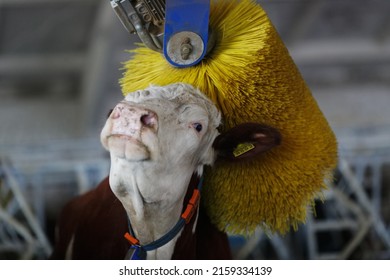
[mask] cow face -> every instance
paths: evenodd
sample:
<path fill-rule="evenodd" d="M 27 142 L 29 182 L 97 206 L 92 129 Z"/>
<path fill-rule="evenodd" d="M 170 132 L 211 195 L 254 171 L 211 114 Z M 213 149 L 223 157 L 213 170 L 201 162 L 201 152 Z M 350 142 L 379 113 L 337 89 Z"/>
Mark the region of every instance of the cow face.
<path fill-rule="evenodd" d="M 129 94 L 111 112 L 101 133 L 101 141 L 104 147 L 114 156 L 130 162 L 153 162 L 157 168 L 165 169 L 169 166 L 178 166 L 191 169 L 186 171 L 191 173 L 195 170 L 201 173 L 203 164 L 211 164 L 214 160 L 214 150 L 211 145 L 218 134 L 217 129 L 220 123 L 220 114 L 214 105 L 197 90 L 186 84 L 174 84 L 163 87 L 152 87 Z"/>

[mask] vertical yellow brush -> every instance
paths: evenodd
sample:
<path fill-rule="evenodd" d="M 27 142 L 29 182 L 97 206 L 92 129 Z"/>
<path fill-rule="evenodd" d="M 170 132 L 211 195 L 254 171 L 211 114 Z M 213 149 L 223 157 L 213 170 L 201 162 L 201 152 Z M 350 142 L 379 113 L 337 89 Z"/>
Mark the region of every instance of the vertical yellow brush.
<path fill-rule="evenodd" d="M 150 84 L 163 85 L 178 82 L 186 82 L 197 87 L 211 98 L 223 113 L 224 130 L 244 122 L 256 122 L 270 125 L 279 129 L 282 135 L 282 145 L 249 162 L 233 163 L 218 162 L 212 169 L 207 169 L 203 198 L 203 202 L 213 223 L 226 232 L 244 234 L 251 233 L 258 226 L 271 231 L 286 232 L 292 225 L 295 229 L 299 223 L 305 220 L 308 205 L 312 205 L 314 197 L 325 187 L 324 181 L 331 178 L 337 159 L 337 143 L 332 131 L 296 67 L 283 43 L 266 14 L 260 6 L 251 0 L 231 1 L 216 0 L 211 3 L 210 25 L 217 36 L 217 41 L 213 50 L 199 65 L 183 69 L 173 68 L 161 55 L 144 47 L 140 47 L 134 51 L 134 57 L 124 65 L 125 72 L 120 84 L 124 94 L 146 87 Z"/>

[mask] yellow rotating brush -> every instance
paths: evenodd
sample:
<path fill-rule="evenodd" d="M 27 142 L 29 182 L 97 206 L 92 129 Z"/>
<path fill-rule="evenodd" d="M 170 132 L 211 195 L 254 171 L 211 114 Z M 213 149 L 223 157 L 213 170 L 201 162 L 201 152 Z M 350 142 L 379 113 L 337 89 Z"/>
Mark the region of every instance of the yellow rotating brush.
<path fill-rule="evenodd" d="M 307 206 L 313 205 L 314 198 L 325 186 L 325 180 L 331 179 L 337 160 L 337 146 L 335 136 L 306 85 L 279 36 L 263 9 L 252 0 L 230 1 L 216 0 L 211 2 L 210 25 L 216 36 L 215 47 L 200 64 L 187 68 L 175 68 L 168 63 L 161 54 L 144 47 L 134 50 L 134 57 L 125 64 L 125 72 L 121 82 L 123 94 L 155 84 L 161 86 L 177 82 L 185 82 L 197 87 L 212 99 L 223 114 L 224 130 L 245 122 L 255 122 L 269 125 L 278 129 L 283 137 L 281 145 L 250 161 L 234 163 L 218 161 L 213 168 L 207 169 L 203 195 L 203 203 L 212 222 L 220 229 L 229 233 L 250 234 L 258 225 L 269 231 L 286 232 L 291 226 L 295 228 L 306 219 Z"/>

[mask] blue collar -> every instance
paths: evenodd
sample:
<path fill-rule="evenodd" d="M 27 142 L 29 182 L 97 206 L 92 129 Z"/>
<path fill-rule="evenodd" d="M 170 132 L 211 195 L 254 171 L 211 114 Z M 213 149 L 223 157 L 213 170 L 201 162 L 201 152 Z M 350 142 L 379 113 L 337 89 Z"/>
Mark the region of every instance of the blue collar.
<path fill-rule="evenodd" d="M 200 190 L 202 186 L 203 182 L 203 177 L 201 177 L 197 186 L 194 190 L 192 196 L 187 205 L 184 211 L 178 221 L 175 225 L 170 231 L 160 238 L 150 243 L 145 245 L 141 245 L 138 239 L 136 238 L 129 219 L 128 218 L 128 223 L 129 231 L 124 236 L 130 244 L 131 246 L 127 255 L 126 254 L 126 259 L 128 258 L 131 260 L 142 260 L 146 259 L 146 252 L 149 251 L 155 250 L 163 246 L 169 242 L 183 229 L 185 225 L 189 223 L 194 215 L 199 205 L 200 197 Z"/>

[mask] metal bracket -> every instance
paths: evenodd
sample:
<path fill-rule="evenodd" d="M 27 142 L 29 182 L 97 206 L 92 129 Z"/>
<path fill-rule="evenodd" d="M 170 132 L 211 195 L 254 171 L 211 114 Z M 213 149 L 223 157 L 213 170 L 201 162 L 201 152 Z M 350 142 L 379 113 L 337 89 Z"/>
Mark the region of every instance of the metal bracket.
<path fill-rule="evenodd" d="M 164 55 L 168 62 L 174 66 L 179 67 L 188 67 L 197 64 L 202 60 L 206 53 L 208 48 L 209 26 L 210 0 L 166 0 L 166 13 L 164 33 Z"/>
<path fill-rule="evenodd" d="M 113 9 L 127 31 L 131 34 L 137 34 L 146 47 L 159 52 L 163 52 L 164 56 L 169 63 L 176 67 L 188 67 L 199 63 L 212 48 L 214 44 L 214 36 L 212 36 L 209 26 L 210 0 L 110 0 Z"/>
<path fill-rule="evenodd" d="M 164 7 L 165 3 L 165 0 L 110 0 L 113 9 L 127 31 L 131 34 L 137 33 L 142 42 L 149 48 L 155 51 L 162 52 L 162 44 L 163 28 L 165 13 Z"/>

